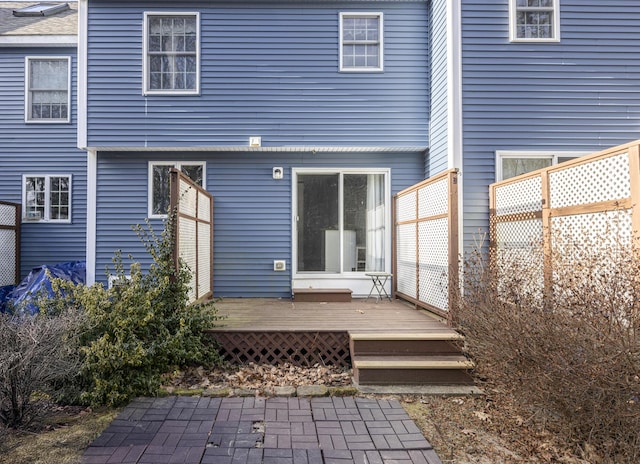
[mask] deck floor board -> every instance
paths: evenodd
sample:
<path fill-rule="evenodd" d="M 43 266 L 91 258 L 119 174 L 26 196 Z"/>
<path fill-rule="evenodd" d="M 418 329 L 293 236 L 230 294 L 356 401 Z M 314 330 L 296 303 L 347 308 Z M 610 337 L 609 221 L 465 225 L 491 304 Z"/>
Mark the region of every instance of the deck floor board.
<path fill-rule="evenodd" d="M 220 315 L 226 316 L 214 330 L 241 331 L 314 331 L 349 332 L 368 332 L 377 331 L 412 332 L 453 331 L 447 325 L 426 312 L 396 299 L 391 302 L 383 300 L 377 302 L 372 298 L 367 301 L 356 299 L 349 303 L 333 303 L 295 302 L 283 299 L 249 298 L 226 298 L 214 303 Z"/>

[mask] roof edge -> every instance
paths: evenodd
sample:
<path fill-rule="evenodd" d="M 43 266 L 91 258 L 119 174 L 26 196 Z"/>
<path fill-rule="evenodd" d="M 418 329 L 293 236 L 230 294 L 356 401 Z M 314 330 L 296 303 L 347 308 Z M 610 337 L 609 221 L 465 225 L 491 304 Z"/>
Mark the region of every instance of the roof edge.
<path fill-rule="evenodd" d="M 78 43 L 78 39 L 77 35 L 17 35 L 13 36 L 0 36 L 0 47 L 72 47 L 77 47 Z"/>

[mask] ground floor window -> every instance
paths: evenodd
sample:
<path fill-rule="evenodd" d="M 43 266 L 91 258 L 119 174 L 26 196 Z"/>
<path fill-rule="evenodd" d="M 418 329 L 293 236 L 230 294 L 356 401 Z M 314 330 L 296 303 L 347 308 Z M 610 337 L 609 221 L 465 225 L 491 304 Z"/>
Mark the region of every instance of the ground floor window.
<path fill-rule="evenodd" d="M 50 174 L 23 175 L 23 219 L 30 222 L 71 222 L 71 175 L 51 175 Z"/>
<path fill-rule="evenodd" d="M 385 258 L 388 246 L 386 242 L 389 216 L 387 173 L 382 171 L 324 171 L 296 171 L 296 201 L 295 212 L 297 272 L 320 273 L 345 273 L 352 272 L 385 271 Z"/>
<path fill-rule="evenodd" d="M 529 172 L 541 169 L 579 157 L 586 153 L 575 152 L 519 151 L 496 151 L 496 164 L 497 168 L 496 177 L 496 181 L 500 181 Z"/>
<path fill-rule="evenodd" d="M 196 183 L 206 189 L 205 180 L 205 162 L 149 162 L 149 211 L 148 213 L 150 218 L 164 218 L 169 210 L 170 202 L 170 169 L 175 168 L 179 169 Z"/>

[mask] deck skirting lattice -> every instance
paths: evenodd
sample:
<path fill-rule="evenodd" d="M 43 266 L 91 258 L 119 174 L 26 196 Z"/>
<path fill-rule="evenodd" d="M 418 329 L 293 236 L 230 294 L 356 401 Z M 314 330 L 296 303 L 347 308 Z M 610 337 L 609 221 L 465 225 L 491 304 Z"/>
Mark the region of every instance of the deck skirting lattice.
<path fill-rule="evenodd" d="M 220 353 L 224 360 L 233 364 L 244 364 L 252 362 L 258 364 L 269 364 L 273 365 L 288 363 L 298 366 L 311 366 L 318 363 L 326 365 L 351 366 L 351 360 L 349 346 L 349 336 L 347 332 L 326 332 L 322 331 L 310 332 L 275 331 L 217 331 L 213 330 L 208 333 L 220 344 Z"/>

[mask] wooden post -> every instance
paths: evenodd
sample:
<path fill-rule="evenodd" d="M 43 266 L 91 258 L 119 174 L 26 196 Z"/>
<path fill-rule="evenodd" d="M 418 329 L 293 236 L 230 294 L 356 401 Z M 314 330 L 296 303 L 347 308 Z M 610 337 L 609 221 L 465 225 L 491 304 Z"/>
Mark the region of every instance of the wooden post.
<path fill-rule="evenodd" d="M 543 264 L 543 270 L 544 292 L 545 296 L 550 296 L 553 282 L 553 270 L 552 241 L 553 237 L 551 225 L 551 195 L 549 177 L 549 170 L 544 169 L 541 173 L 542 214 Z"/>
<path fill-rule="evenodd" d="M 632 230 L 632 246 L 636 259 L 640 259 L 640 146 L 637 144 L 629 147 L 628 155 L 629 159 L 630 180 L 631 194 Z"/>
<path fill-rule="evenodd" d="M 458 217 L 458 172 L 455 170 L 450 172 L 448 179 L 448 188 L 449 192 L 448 201 L 448 261 L 449 265 L 448 292 L 448 310 L 451 311 L 453 305 L 457 304 L 457 298 L 460 291 L 459 284 L 459 272 L 460 268 L 459 261 L 459 232 L 458 228 L 459 224 Z"/>
<path fill-rule="evenodd" d="M 172 228 L 171 232 L 174 242 L 172 253 L 172 258 L 176 274 L 178 273 L 180 268 L 179 261 L 179 219 L 178 221 L 180 196 L 179 189 L 180 171 L 175 168 L 170 168 L 170 204 L 168 214 L 169 218 L 173 218 L 172 223 Z"/>

